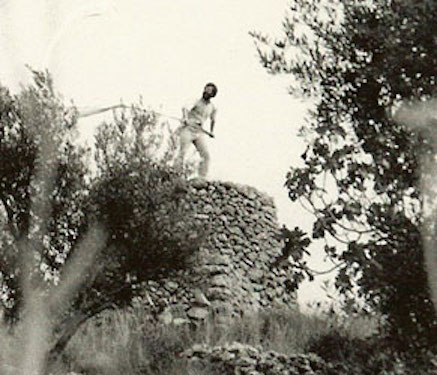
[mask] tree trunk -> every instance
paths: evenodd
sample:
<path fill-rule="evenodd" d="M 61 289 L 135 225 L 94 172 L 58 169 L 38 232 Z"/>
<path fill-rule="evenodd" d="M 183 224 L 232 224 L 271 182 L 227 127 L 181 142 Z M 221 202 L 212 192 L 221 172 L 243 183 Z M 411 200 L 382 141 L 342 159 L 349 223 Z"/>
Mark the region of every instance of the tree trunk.
<path fill-rule="evenodd" d="M 435 230 L 434 236 L 432 241 L 429 241 L 432 243 L 425 244 L 424 249 L 425 264 L 428 278 L 428 282 L 430 290 L 431 295 L 431 299 L 433 303 L 435 311 L 437 315 L 437 246 L 436 248 L 437 242 L 437 230 Z M 437 218 L 433 219 L 437 221 Z"/>
<path fill-rule="evenodd" d="M 56 359 L 65 349 L 71 339 L 75 334 L 81 326 L 84 323 L 90 318 L 107 309 L 113 305 L 106 302 L 106 304 L 96 305 L 90 308 L 85 312 L 80 313 L 78 312 L 73 316 L 64 320 L 60 325 L 60 334 L 58 334 L 49 352 L 49 360 Z"/>
<path fill-rule="evenodd" d="M 81 314 L 75 316 L 68 320 L 68 322 L 64 323 L 64 326 L 59 337 L 57 338 L 49 352 L 49 358 L 53 359 L 59 356 L 63 351 L 66 347 L 70 340 L 85 321 L 89 319 L 90 316 L 86 314 Z"/>

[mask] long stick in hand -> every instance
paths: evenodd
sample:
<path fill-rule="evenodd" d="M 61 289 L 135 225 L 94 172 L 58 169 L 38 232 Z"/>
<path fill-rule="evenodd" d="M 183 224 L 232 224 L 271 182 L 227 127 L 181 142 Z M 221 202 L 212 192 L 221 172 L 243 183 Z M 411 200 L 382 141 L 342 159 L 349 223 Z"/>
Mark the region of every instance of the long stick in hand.
<path fill-rule="evenodd" d="M 122 104 L 117 104 L 119 105 L 114 105 L 106 107 L 96 108 L 98 109 L 83 110 L 79 111 L 79 118 L 87 117 L 90 116 L 98 114 L 111 110 L 118 108 L 129 108 L 129 106 Z M 151 111 L 154 113 L 160 116 L 165 117 L 176 120 L 183 124 L 184 124 L 184 122 L 181 118 L 154 111 Z M 200 127 L 200 130 L 204 133 L 212 138 L 215 138 L 214 134 Z"/>

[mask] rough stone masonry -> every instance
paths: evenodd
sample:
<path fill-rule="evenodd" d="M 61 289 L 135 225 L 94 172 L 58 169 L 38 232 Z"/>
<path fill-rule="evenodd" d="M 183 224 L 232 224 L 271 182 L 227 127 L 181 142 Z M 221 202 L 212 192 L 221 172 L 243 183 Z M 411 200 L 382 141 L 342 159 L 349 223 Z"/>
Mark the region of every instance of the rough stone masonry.
<path fill-rule="evenodd" d="M 146 305 L 162 312 L 161 318 L 165 323 L 182 322 L 189 320 L 202 320 L 210 316 L 226 319 L 233 316 L 239 316 L 246 312 L 253 312 L 264 307 L 296 307 L 295 295 L 287 291 L 288 280 L 292 277 L 285 270 L 274 268 L 272 264 L 281 254 L 282 243 L 280 238 L 276 210 L 273 199 L 251 187 L 224 182 L 212 181 L 196 181 L 187 184 L 188 194 L 185 204 L 191 205 L 197 218 L 208 233 L 206 243 L 200 250 L 196 267 L 188 271 L 174 275 L 160 282 L 148 282 Z M 206 297 L 206 301 L 199 298 L 199 291 Z"/>
<path fill-rule="evenodd" d="M 226 345 L 212 347 L 198 344 L 183 353 L 182 357 L 188 359 L 190 365 L 194 365 L 209 364 L 216 368 L 216 372 L 225 375 L 229 374 L 250 375 L 294 375 L 298 374 L 307 375 L 316 375 L 331 374 L 338 373 L 332 367 L 314 353 L 285 355 L 271 350 L 267 351 L 263 351 L 261 347 L 256 347 L 236 342 L 225 344 Z"/>

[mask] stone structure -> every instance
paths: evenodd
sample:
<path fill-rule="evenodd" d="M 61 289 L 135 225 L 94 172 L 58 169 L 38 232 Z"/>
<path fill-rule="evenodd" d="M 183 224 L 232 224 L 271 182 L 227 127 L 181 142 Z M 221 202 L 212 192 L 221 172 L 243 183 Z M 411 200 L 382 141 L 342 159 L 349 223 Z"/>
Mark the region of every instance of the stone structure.
<path fill-rule="evenodd" d="M 161 282 L 150 282 L 147 291 L 147 302 L 149 306 L 162 309 L 161 320 L 166 323 L 174 322 L 183 322 L 187 319 L 202 320 L 211 314 L 216 316 L 225 317 L 240 315 L 246 311 L 254 311 L 267 306 L 281 306 L 295 308 L 295 295 L 286 291 L 291 276 L 286 271 L 275 268 L 271 265 L 281 254 L 282 243 L 279 237 L 279 228 L 273 199 L 251 187 L 229 183 L 202 181 L 186 185 L 188 192 L 185 204 L 191 205 L 207 236 L 207 240 L 198 257 L 198 262 L 192 271 L 177 275 Z"/>
<path fill-rule="evenodd" d="M 189 360 L 192 366 L 210 365 L 217 369 L 215 373 L 219 373 L 223 375 L 231 375 L 235 374 L 248 375 L 293 375 L 297 374 L 308 375 L 321 375 L 337 373 L 332 371 L 332 367 L 314 353 L 285 355 L 271 350 L 265 352 L 261 348 L 235 342 L 226 345 L 213 347 L 205 345 L 196 345 L 183 353 L 183 357 Z"/>

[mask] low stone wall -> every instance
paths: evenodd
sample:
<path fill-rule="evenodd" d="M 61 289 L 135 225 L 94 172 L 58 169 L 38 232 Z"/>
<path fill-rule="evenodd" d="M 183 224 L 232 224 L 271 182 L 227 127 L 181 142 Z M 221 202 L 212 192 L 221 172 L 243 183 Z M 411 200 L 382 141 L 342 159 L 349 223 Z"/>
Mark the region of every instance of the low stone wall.
<path fill-rule="evenodd" d="M 187 182 L 187 198 L 185 203 L 194 210 L 195 216 L 207 234 L 206 243 L 199 253 L 198 264 L 188 273 L 175 275 L 161 282 L 149 282 L 147 290 L 149 306 L 159 307 L 167 313 L 162 317 L 167 321 L 174 319 L 204 319 L 210 314 L 224 316 L 240 315 L 245 311 L 254 311 L 267 306 L 295 307 L 295 296 L 287 291 L 288 280 L 293 275 L 288 275 L 286 271 L 272 267 L 272 263 L 281 255 L 282 244 L 279 236 L 279 227 L 273 199 L 251 187 L 217 181 Z"/>
<path fill-rule="evenodd" d="M 214 373 L 225 375 L 232 375 L 236 374 L 245 375 L 294 375 L 298 374 L 307 375 L 321 375 L 334 372 L 327 372 L 329 367 L 324 360 L 312 353 L 306 354 L 297 354 L 287 355 L 271 351 L 264 351 L 260 348 L 255 347 L 245 344 L 234 342 L 234 343 L 213 347 L 202 345 L 196 345 L 183 353 L 182 357 L 187 359 L 192 367 L 204 367 L 215 369 Z"/>

